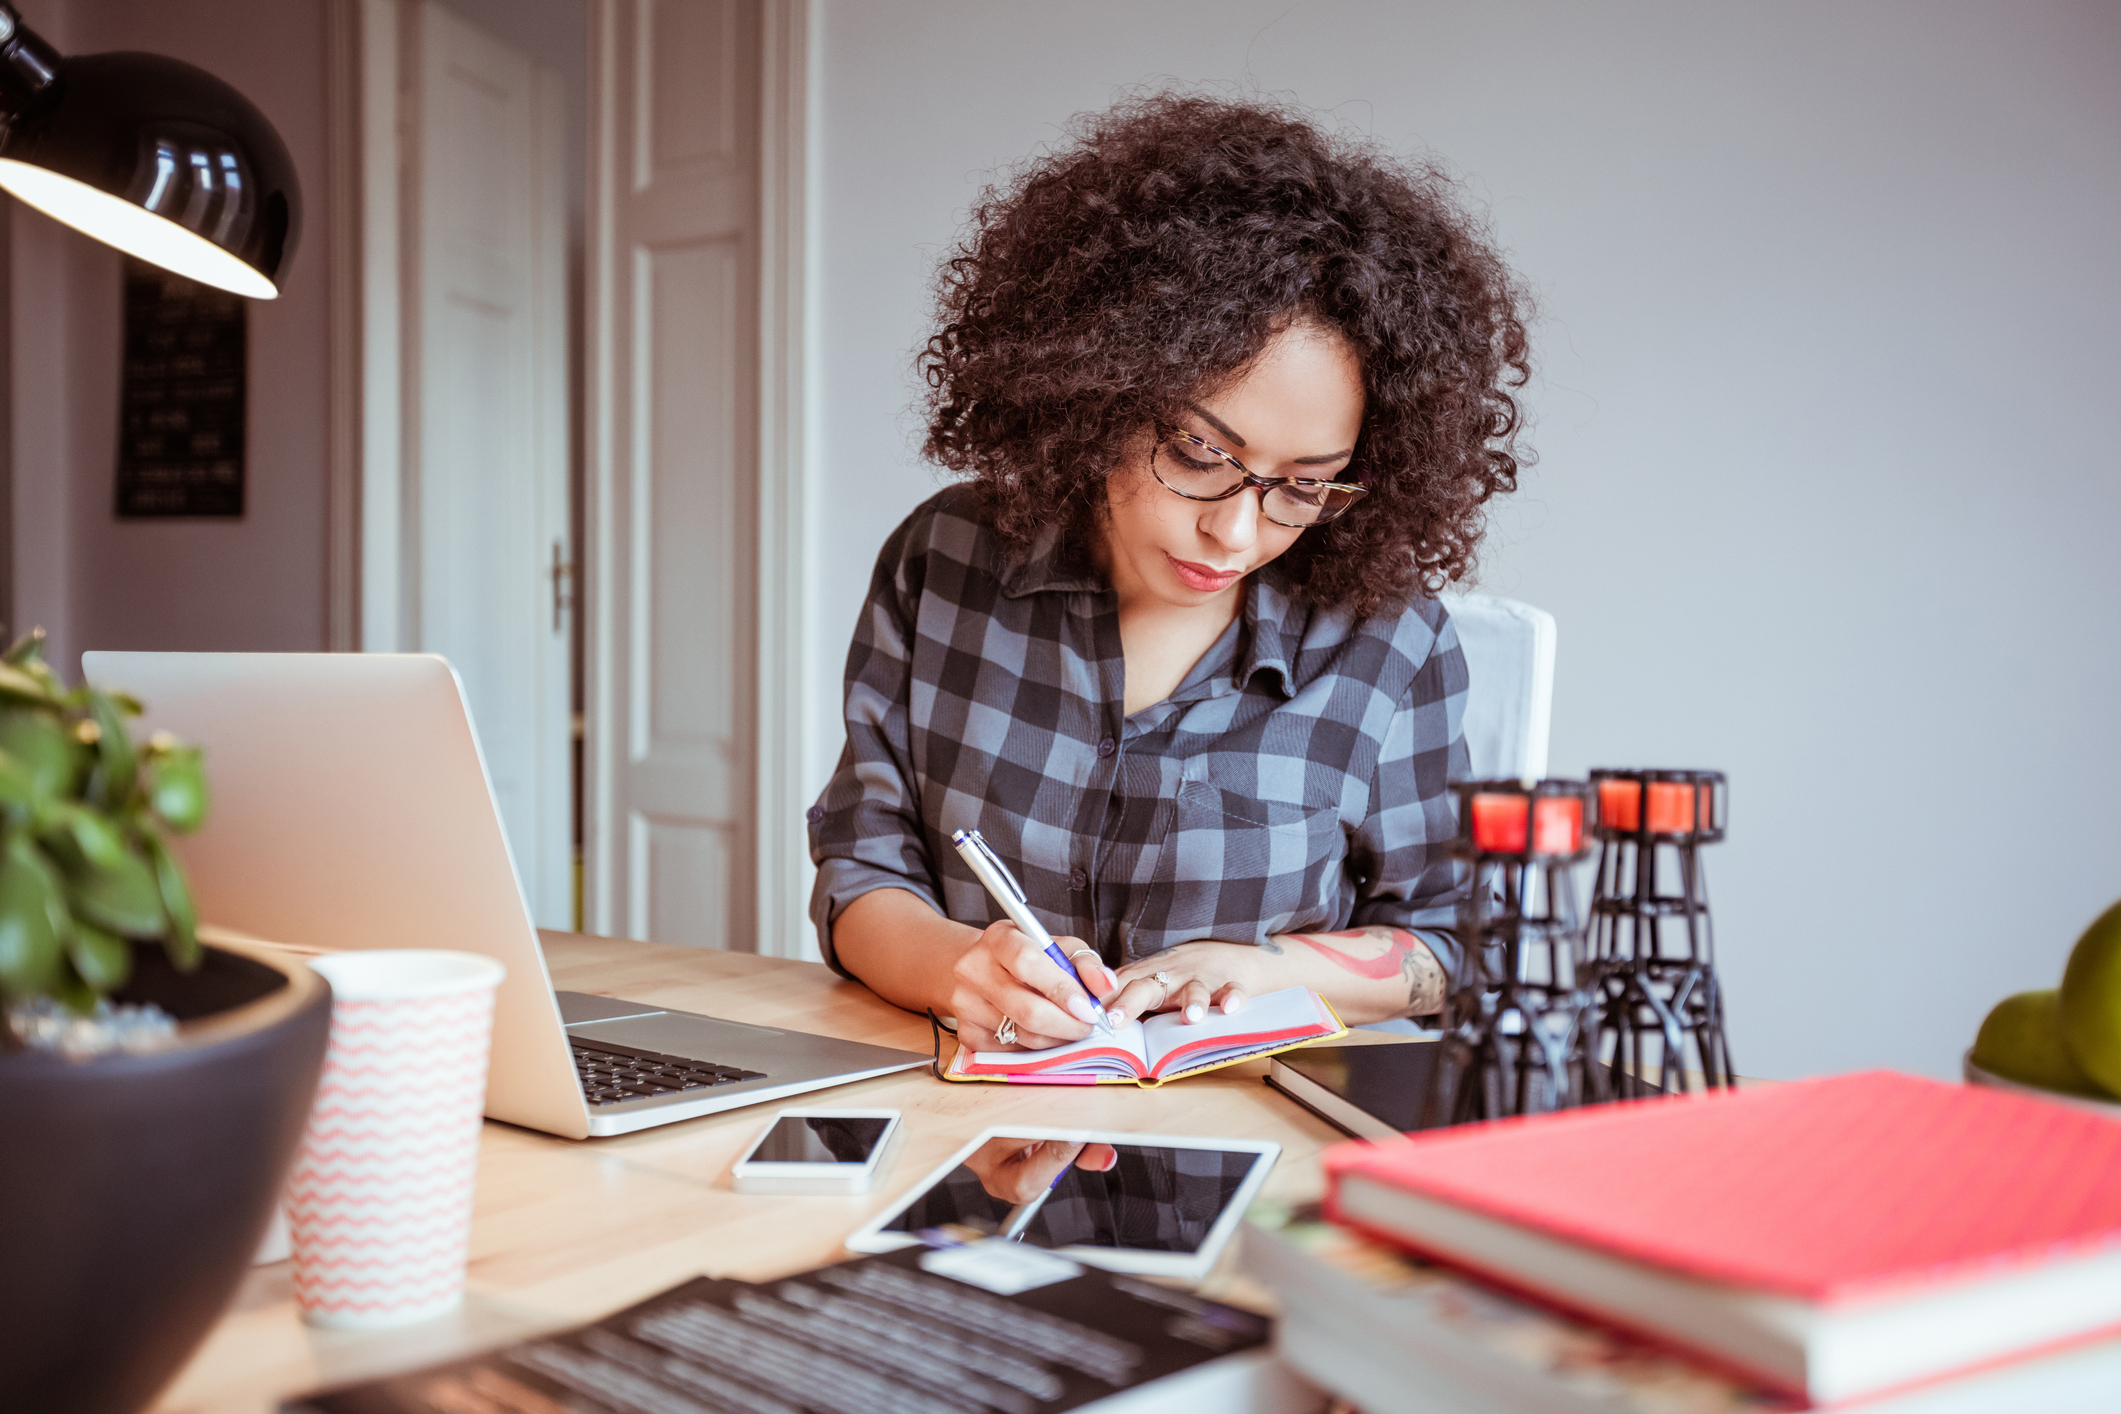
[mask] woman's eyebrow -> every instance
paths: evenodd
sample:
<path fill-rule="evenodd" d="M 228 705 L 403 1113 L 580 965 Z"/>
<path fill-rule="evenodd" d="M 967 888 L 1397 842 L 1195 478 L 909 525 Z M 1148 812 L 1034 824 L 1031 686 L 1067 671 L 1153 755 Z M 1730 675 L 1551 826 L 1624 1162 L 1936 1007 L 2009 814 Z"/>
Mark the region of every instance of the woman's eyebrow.
<path fill-rule="evenodd" d="M 1245 440 L 1220 419 L 1197 404 L 1189 402 L 1185 405 L 1218 432 L 1239 448 L 1246 445 Z M 1352 448 L 1334 453 L 1308 456 L 1291 459 L 1291 465 L 1324 465 L 1344 460 L 1352 456 Z"/>
<path fill-rule="evenodd" d="M 1185 405 L 1218 432 L 1238 447 L 1246 446 L 1244 439 L 1214 415 L 1197 404 L 1189 402 Z"/>

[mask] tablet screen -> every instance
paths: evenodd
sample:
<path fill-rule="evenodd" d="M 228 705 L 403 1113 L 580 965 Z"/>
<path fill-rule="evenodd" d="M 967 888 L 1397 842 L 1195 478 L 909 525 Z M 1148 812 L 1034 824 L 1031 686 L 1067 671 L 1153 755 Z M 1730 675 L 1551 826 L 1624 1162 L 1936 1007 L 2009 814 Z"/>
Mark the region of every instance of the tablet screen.
<path fill-rule="evenodd" d="M 1038 1246 L 1107 1248 L 1164 1253 L 1197 1252 L 1255 1167 L 1272 1159 L 1258 1152 L 1078 1141 L 1003 1134 L 979 1145 L 959 1165 L 909 1201 L 881 1230 L 909 1234 L 951 1226 L 1007 1235 Z"/>

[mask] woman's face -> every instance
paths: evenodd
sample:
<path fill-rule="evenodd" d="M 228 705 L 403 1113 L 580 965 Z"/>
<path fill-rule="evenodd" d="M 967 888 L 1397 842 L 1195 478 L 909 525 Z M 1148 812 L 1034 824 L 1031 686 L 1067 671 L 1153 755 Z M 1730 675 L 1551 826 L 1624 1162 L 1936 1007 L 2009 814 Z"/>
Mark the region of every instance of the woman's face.
<path fill-rule="evenodd" d="M 1220 501 L 1192 501 L 1164 487 L 1151 471 L 1152 434 L 1108 478 L 1108 510 L 1099 560 L 1124 604 L 1158 604 L 1175 608 L 1226 608 L 1239 592 L 1242 578 L 1287 551 L 1303 531 L 1264 518 L 1261 491 L 1250 487 Z M 1270 342 L 1243 377 L 1214 396 L 1189 406 L 1175 426 L 1234 457 L 1256 476 L 1335 479 L 1348 464 L 1362 423 L 1364 396 L 1360 362 L 1341 336 L 1312 322 L 1295 323 Z"/>

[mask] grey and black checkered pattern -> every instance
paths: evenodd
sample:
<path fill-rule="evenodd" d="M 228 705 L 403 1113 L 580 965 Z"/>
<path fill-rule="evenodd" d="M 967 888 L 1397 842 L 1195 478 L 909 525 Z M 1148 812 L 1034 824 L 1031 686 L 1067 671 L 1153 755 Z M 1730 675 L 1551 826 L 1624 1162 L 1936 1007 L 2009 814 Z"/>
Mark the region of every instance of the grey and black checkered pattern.
<path fill-rule="evenodd" d="M 1167 702 L 1123 718 L 1123 662 L 1115 594 L 1095 576 L 1068 571 L 1046 547 L 1019 564 L 1005 564 L 961 487 L 927 501 L 886 541 L 849 654 L 845 685 L 846 751 L 809 817 L 812 856 L 819 870 L 811 907 L 825 957 L 835 965 L 830 922 L 853 899 L 877 887 L 907 888 L 953 919 L 984 926 L 1002 915 L 949 844 L 955 829 L 978 829 L 1021 880 L 1036 915 L 1056 934 L 1086 938 L 1114 965 L 1196 939 L 1259 943 L 1275 934 L 1377 924 L 1419 929 L 1451 971 L 1458 951 L 1448 932 L 1460 888 L 1446 849 L 1456 827 L 1446 780 L 1469 766 L 1461 726 L 1468 675 L 1455 632 L 1440 604 L 1422 599 L 1398 618 L 1358 619 L 1291 600 L 1271 566 L 1248 578 L 1240 619 Z"/>

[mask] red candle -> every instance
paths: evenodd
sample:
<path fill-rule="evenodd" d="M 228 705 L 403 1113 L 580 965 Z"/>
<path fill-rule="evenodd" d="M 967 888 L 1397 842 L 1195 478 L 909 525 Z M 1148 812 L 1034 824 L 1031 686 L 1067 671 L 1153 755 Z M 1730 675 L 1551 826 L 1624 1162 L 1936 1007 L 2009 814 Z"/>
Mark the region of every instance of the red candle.
<path fill-rule="evenodd" d="M 1471 802 L 1473 842 L 1478 850 L 1505 852 L 1523 852 L 1527 838 L 1528 797 L 1516 794 L 1480 793 L 1473 796 Z"/>
<path fill-rule="evenodd" d="M 1678 833 L 1693 829 L 1695 814 L 1695 789 L 1691 783 L 1665 782 L 1650 782 L 1647 788 L 1648 801 L 1647 808 L 1649 830 L 1653 833 Z"/>
<path fill-rule="evenodd" d="M 1512 793 L 1478 793 L 1471 800 L 1473 843 L 1479 850 L 1518 854 L 1526 851 L 1528 813 L 1531 818 L 1531 843 L 1534 853 L 1565 854 L 1574 852 L 1581 846 L 1583 813 L 1582 801 L 1574 797 L 1539 797 L 1533 806 L 1531 797 Z"/>
<path fill-rule="evenodd" d="M 1631 832 L 1639 829 L 1640 784 L 1636 781 L 1623 779 L 1601 779 L 1598 789 L 1599 813 L 1603 825 L 1614 830 Z"/>
<path fill-rule="evenodd" d="M 1689 782 L 1648 782 L 1648 830 L 1652 833 L 1684 833 L 1694 829 L 1696 787 Z M 1599 783 L 1599 805 L 1602 822 L 1607 828 L 1631 833 L 1641 828 L 1643 787 L 1640 782 L 1626 779 L 1604 779 Z M 1703 816 L 1708 814 L 1708 800 L 1714 786 L 1705 784 L 1698 788 L 1703 798 Z"/>
<path fill-rule="evenodd" d="M 1539 853 L 1560 854 L 1572 853 L 1581 847 L 1583 818 L 1583 801 L 1573 796 L 1538 797 L 1534 807 L 1534 850 Z"/>

